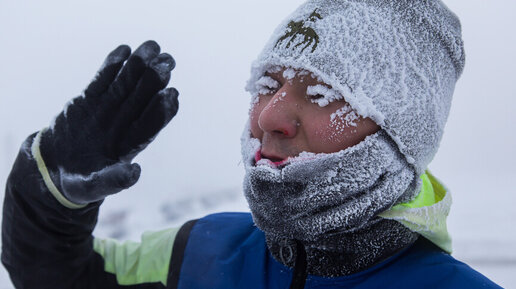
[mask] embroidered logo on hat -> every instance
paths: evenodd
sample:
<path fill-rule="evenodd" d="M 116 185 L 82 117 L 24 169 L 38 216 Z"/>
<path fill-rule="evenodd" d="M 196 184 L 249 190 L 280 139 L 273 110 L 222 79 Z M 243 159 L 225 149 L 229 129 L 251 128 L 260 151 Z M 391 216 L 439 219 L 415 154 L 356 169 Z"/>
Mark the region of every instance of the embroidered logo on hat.
<path fill-rule="evenodd" d="M 301 53 L 310 46 L 313 46 L 311 52 L 313 53 L 317 47 L 319 41 L 319 37 L 313 28 L 309 27 L 305 27 L 305 22 L 314 22 L 323 17 L 318 13 L 316 8 L 309 16 L 306 21 L 291 21 L 288 25 L 286 33 L 276 42 L 275 47 L 288 38 L 290 38 L 285 48 L 289 48 L 292 43 L 294 42 L 298 35 L 303 36 L 303 40 L 292 47 L 296 48 L 304 44 L 305 46 L 301 49 Z"/>

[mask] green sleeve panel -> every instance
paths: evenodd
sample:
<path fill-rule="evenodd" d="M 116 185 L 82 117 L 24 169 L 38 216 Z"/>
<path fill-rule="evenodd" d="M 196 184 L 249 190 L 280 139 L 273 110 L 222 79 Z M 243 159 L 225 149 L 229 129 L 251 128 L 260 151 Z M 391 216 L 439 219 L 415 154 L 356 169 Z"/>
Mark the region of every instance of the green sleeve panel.
<path fill-rule="evenodd" d="M 140 243 L 136 242 L 128 241 L 121 243 L 113 239 L 94 239 L 94 251 L 103 257 L 105 264 L 105 271 L 116 275 L 116 279 L 120 285 L 134 285 L 138 284 L 159 282 L 166 286 L 169 272 L 169 266 L 172 253 L 173 244 L 179 228 L 174 228 L 156 232 L 146 232 L 142 235 Z"/>

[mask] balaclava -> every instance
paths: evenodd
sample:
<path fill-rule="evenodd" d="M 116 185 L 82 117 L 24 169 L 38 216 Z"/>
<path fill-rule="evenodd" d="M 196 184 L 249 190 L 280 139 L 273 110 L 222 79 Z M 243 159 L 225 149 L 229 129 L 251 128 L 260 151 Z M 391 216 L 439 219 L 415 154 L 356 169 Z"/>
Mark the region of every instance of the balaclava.
<path fill-rule="evenodd" d="M 455 84 L 463 69 L 465 59 L 459 19 L 440 0 L 307 0 L 278 27 L 252 67 L 252 74 L 246 89 L 255 97 L 259 94 L 258 80 L 268 71 L 281 67 L 309 71 L 338 93 L 324 95 L 327 101 L 344 98 L 359 115 L 372 118 L 382 129 L 355 146 L 333 154 L 303 154 L 294 158 L 282 168 L 254 164 L 254 154 L 261 144 L 250 136 L 249 127 L 244 130 L 242 151 L 246 168 L 244 190 L 256 224 L 266 234 L 270 249 L 275 244 L 298 240 L 314 248 L 329 248 L 351 234 L 363 233 L 366 228 L 377 228 L 380 221 L 377 214 L 397 204 L 414 197 L 420 189 L 419 178 L 437 151 L 449 110 Z M 414 237 L 409 234 L 400 244 L 414 242 Z M 357 271 L 352 269 L 342 273 Z"/>

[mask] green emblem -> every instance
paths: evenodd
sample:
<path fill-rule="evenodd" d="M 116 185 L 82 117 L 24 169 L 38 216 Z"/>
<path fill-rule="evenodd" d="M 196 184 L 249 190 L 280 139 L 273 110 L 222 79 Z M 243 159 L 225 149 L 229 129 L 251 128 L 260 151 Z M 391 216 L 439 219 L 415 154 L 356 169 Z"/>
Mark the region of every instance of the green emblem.
<path fill-rule="evenodd" d="M 313 53 L 317 47 L 319 41 L 319 37 L 315 31 L 315 30 L 310 27 L 305 27 L 305 22 L 314 22 L 318 19 L 322 19 L 322 16 L 318 13 L 316 8 L 309 16 L 307 20 L 303 21 L 303 20 L 295 22 L 296 21 L 291 21 L 288 25 L 286 33 L 276 42 L 275 47 L 280 43 L 289 38 L 286 48 L 289 48 L 298 36 L 303 36 L 303 41 L 298 43 L 293 47 L 295 48 L 299 46 L 304 45 L 301 51 L 302 52 L 308 47 L 312 46 L 311 52 Z"/>

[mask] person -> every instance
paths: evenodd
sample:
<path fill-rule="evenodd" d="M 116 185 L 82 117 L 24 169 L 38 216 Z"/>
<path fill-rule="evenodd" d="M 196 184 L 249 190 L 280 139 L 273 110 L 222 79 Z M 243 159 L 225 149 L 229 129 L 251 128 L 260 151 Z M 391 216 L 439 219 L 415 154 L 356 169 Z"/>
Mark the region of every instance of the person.
<path fill-rule="evenodd" d="M 451 256 L 451 241 L 445 225 L 452 200 L 445 187 L 426 169 L 437 150 L 448 114 L 455 83 L 463 71 L 465 59 L 459 19 L 439 0 L 412 1 L 344 0 L 307 0 L 279 26 L 252 67 L 247 89 L 252 96 L 249 120 L 242 136 L 242 154 L 246 172 L 243 190 L 252 213 L 219 213 L 185 223 L 182 227 L 144 234 L 140 243 L 94 238 L 92 233 L 103 198 L 136 184 L 141 168 L 132 161 L 174 117 L 178 108 L 178 90 L 167 87 L 175 61 L 153 41 L 145 42 L 131 54 L 130 47 L 122 45 L 109 54 L 97 75 L 81 96 L 74 98 L 48 127 L 28 137 L 22 146 L 8 179 L 3 211 L 2 260 L 16 288 L 405 288 L 500 288 L 487 278 Z"/>

